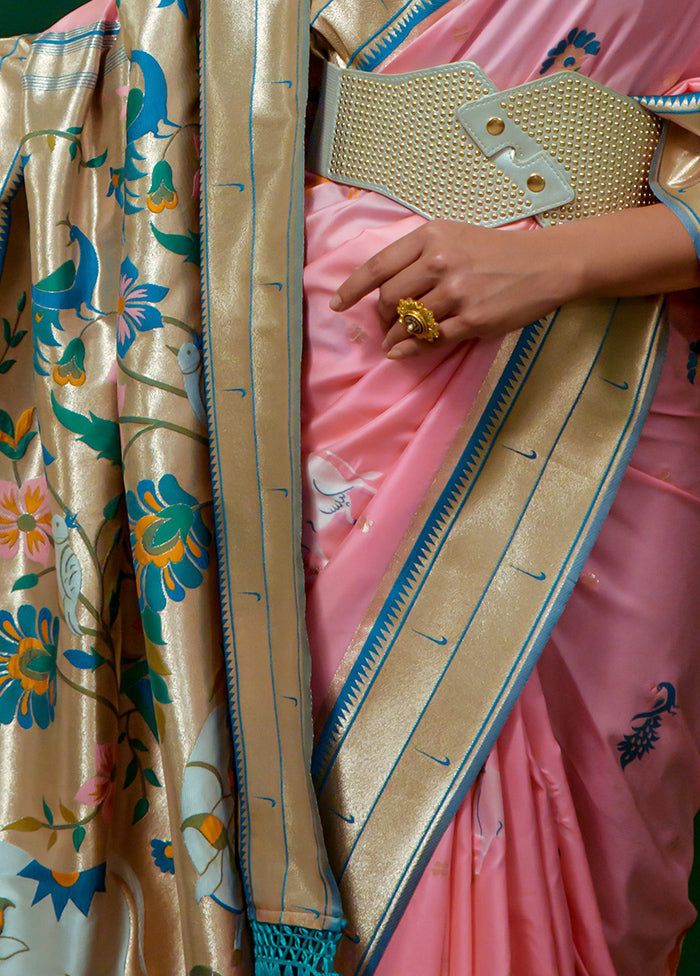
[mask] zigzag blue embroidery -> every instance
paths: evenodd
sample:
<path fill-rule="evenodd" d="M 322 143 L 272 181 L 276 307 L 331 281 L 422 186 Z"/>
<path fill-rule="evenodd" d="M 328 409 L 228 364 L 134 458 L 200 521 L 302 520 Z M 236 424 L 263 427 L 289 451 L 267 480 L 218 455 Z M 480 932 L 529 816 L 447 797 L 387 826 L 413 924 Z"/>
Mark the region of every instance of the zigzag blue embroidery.
<path fill-rule="evenodd" d="M 18 153 L 12 163 L 12 167 L 7 176 L 5 184 L 2 189 L 3 200 L 0 204 L 0 278 L 3 272 L 11 224 L 11 204 L 19 188 L 24 180 L 24 168 L 29 156 L 22 156 Z"/>
<path fill-rule="evenodd" d="M 414 0 L 397 15 L 395 21 L 391 26 L 386 25 L 352 54 L 348 62 L 348 67 L 353 66 L 362 70 L 371 71 L 386 58 L 410 32 L 419 23 L 449 0 Z"/>
<path fill-rule="evenodd" d="M 700 92 L 669 96 L 641 96 L 637 99 L 642 106 L 655 112 L 667 114 L 683 114 L 700 109 Z"/>
<path fill-rule="evenodd" d="M 312 761 L 312 773 L 317 790 L 321 789 L 346 731 L 347 723 L 360 699 L 368 692 L 390 648 L 388 640 L 394 632 L 394 625 L 404 615 L 410 601 L 415 598 L 421 580 L 467 498 L 470 484 L 497 427 L 503 420 L 534 359 L 537 345 L 543 337 L 545 325 L 537 321 L 525 329 L 484 412 L 484 417 L 470 440 L 425 525 L 421 531 L 349 675 L 342 692 L 328 718 L 317 744 Z"/>

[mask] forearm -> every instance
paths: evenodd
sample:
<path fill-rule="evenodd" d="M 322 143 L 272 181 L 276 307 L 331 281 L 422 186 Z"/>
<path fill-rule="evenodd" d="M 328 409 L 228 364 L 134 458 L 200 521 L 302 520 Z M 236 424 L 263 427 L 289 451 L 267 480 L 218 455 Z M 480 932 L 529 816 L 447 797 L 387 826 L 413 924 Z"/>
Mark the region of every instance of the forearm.
<path fill-rule="evenodd" d="M 419 298 L 440 324 L 441 344 L 501 334 L 521 327 L 553 311 L 559 305 L 581 298 L 646 295 L 700 287 L 700 266 L 691 237 L 677 217 L 662 204 L 535 230 L 488 229 L 445 220 L 434 220 L 404 236 L 370 258 L 341 284 L 329 305 L 340 313 L 378 287 L 377 310 L 388 331 L 383 344 L 390 359 L 419 354 L 424 344 L 409 335 L 397 319 L 397 303 L 405 297 Z"/>
<path fill-rule="evenodd" d="M 691 237 L 679 219 L 663 203 L 647 207 L 622 211 L 612 214 L 547 229 L 547 252 L 568 265 L 563 282 L 567 298 L 588 297 L 616 297 L 654 294 L 700 287 L 700 264 Z"/>

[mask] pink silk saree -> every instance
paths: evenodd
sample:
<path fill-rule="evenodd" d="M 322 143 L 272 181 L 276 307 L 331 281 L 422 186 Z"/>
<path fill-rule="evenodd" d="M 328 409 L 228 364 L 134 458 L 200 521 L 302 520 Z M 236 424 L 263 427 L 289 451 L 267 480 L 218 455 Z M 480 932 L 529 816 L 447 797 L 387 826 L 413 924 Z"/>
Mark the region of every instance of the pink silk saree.
<path fill-rule="evenodd" d="M 698 310 L 692 295 L 670 298 L 671 335 L 664 372 L 647 422 L 616 500 L 566 609 L 486 764 L 434 853 L 376 970 L 382 975 L 467 976 L 671 976 L 677 965 L 682 934 L 694 920 L 686 885 L 692 857 L 692 819 L 700 801 L 698 676 L 694 661 L 697 628 L 695 551 L 700 537 L 700 400 L 694 381 Z M 326 306 L 337 285 L 368 256 L 417 226 L 422 219 L 383 197 L 310 178 L 307 188 L 306 334 L 302 440 L 306 484 L 304 538 L 315 707 L 337 692 L 343 655 L 408 524 L 492 362 L 499 343 L 475 342 L 446 353 L 434 350 L 403 364 L 385 360 L 372 295 L 340 316 Z M 463 59 L 474 60 L 501 89 L 561 68 L 573 68 L 625 94 L 672 93 L 698 89 L 700 51 L 692 3 L 679 4 L 672 22 L 656 0 L 636 5 L 516 3 L 466 2 L 444 6 L 379 63 L 378 70 L 395 73 Z"/>
<path fill-rule="evenodd" d="M 343 913 L 327 863 L 308 774 L 310 752 L 309 664 L 303 624 L 297 431 L 301 137 L 306 77 L 307 4 L 275 0 L 238 3 L 235 16 L 221 0 L 94 0 L 42 37 L 4 40 L 0 57 L 5 163 L 0 240 L 9 239 L 1 300 L 13 317 L 3 329 L 0 695 L 3 777 L 0 859 L 0 969 L 6 973 L 225 976 L 306 976 L 329 971 Z M 674 333 L 662 386 L 620 497 L 545 656 L 470 793 L 445 834 L 380 965 L 381 973 L 599 975 L 672 973 L 679 936 L 692 917 L 683 892 L 690 857 L 689 822 L 697 802 L 697 721 L 690 653 L 694 623 L 691 567 L 697 528 L 695 335 L 681 332 L 694 308 L 673 300 Z M 305 533 L 315 696 L 320 711 L 347 642 L 495 355 L 497 344 L 478 343 L 398 369 L 382 360 L 371 300 L 341 320 L 325 308 L 331 289 L 368 253 L 415 225 L 418 218 L 377 197 L 323 184 L 308 192 L 308 351 L 303 415 L 307 480 Z M 409 27 L 380 52 L 390 71 L 473 55 L 501 86 L 562 67 L 578 67 L 624 91 L 666 91 L 699 74 L 691 7 L 677 10 L 673 27 L 653 4 L 612 13 L 596 2 L 560 12 L 545 5 L 419 2 L 410 7 Z M 200 12 L 201 139 L 196 130 L 196 29 Z M 399 846 L 405 826 L 398 817 L 384 848 Z M 385 878 L 378 864 L 365 880 L 379 890 Z M 382 743 L 369 742 L 364 759 L 370 766 Z M 335 969 L 354 972 L 341 949 Z M 342 946 L 357 940 L 352 916 Z M 204 325 L 200 342 L 200 256 Z"/>

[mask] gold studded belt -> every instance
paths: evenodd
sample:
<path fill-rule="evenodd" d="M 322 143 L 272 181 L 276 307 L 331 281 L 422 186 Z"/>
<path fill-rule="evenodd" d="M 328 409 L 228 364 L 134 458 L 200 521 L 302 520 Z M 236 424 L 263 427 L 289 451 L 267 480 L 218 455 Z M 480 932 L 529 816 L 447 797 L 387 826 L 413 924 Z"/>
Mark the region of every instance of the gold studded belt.
<path fill-rule="evenodd" d="M 453 219 L 493 227 L 532 215 L 542 223 L 555 223 L 653 203 L 654 198 L 647 182 L 662 123 L 635 102 L 577 73 L 564 71 L 500 92 L 477 65 L 466 61 L 403 74 L 383 75 L 325 65 L 321 98 L 311 137 L 308 158 L 309 169 L 334 181 L 377 191 L 428 217 Z"/>

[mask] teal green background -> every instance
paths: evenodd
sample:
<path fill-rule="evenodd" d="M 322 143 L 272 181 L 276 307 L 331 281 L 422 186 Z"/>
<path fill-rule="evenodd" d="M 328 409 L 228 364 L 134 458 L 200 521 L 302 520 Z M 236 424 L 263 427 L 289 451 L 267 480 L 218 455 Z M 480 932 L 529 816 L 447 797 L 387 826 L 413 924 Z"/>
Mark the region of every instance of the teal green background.
<path fill-rule="evenodd" d="M 0 0 L 0 36 L 10 36 L 20 33 L 32 33 L 45 29 L 69 11 L 78 7 L 82 3 L 72 0 Z M 700 972 L 700 924 L 697 924 L 686 939 L 681 965 L 678 976 L 698 976 Z M 697 858 L 691 878 L 691 890 L 696 906 L 700 904 L 700 858 Z M 700 817 L 696 822 L 696 850 L 700 849 Z"/>
<path fill-rule="evenodd" d="M 48 27 L 71 10 L 76 8 L 82 4 L 73 0 L 0 0 L 0 36 L 11 36 L 21 33 L 32 33 L 40 31 Z"/>

